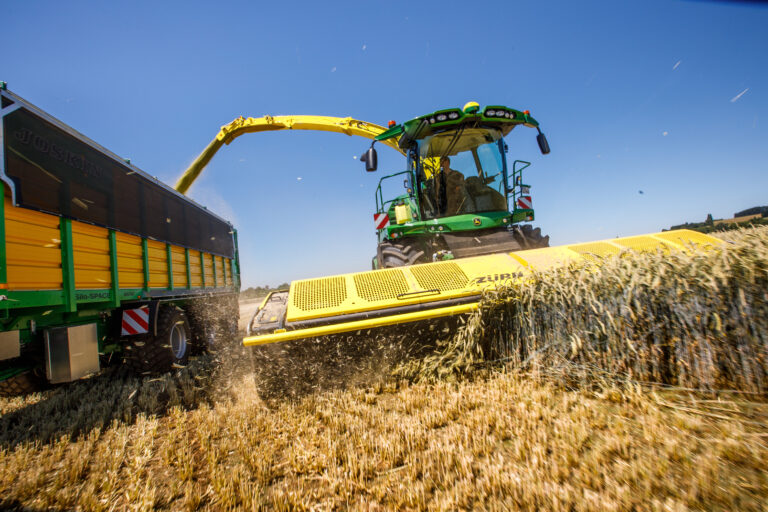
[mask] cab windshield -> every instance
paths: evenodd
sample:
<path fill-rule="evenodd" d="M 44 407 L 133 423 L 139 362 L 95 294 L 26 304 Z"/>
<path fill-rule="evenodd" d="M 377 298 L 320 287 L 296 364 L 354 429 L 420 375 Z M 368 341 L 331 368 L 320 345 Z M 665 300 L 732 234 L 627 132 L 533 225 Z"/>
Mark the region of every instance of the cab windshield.
<path fill-rule="evenodd" d="M 503 155 L 500 145 L 502 134 L 498 130 L 478 128 L 460 129 L 432 135 L 419 141 L 418 154 L 418 168 L 421 175 L 421 196 L 422 214 L 425 219 L 484 212 L 508 210 L 504 192 Z"/>

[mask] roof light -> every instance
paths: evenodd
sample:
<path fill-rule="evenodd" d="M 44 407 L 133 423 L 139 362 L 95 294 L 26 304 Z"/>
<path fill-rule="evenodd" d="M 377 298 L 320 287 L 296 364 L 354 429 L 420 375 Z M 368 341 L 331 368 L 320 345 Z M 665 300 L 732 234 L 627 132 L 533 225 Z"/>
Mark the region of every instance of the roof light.
<path fill-rule="evenodd" d="M 530 113 L 530 111 L 529 110 L 525 110 L 523 113 L 526 115 L 529 115 Z"/>
<path fill-rule="evenodd" d="M 397 123 L 393 120 L 390 120 L 388 123 L 388 127 L 391 128 L 395 126 L 396 124 Z"/>
<path fill-rule="evenodd" d="M 471 101 L 466 103 L 462 109 L 464 113 L 474 113 L 478 112 L 479 108 L 479 104 L 477 102 Z"/>

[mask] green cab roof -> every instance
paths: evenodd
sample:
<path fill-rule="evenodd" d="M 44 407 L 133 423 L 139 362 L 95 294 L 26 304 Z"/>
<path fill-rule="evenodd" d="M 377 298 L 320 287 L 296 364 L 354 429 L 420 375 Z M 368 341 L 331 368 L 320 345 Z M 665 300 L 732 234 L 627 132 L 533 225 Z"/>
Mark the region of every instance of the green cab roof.
<path fill-rule="evenodd" d="M 509 107 L 497 105 L 490 105 L 480 109 L 468 108 L 464 110 L 457 108 L 442 109 L 413 119 L 392 127 L 376 137 L 377 142 L 404 135 L 407 141 L 400 140 L 400 147 L 408 146 L 408 142 L 422 139 L 435 133 L 463 125 L 469 125 L 475 127 L 485 127 L 499 129 L 505 137 L 515 126 L 520 124 L 536 129 L 540 124 L 526 111 L 520 111 Z"/>

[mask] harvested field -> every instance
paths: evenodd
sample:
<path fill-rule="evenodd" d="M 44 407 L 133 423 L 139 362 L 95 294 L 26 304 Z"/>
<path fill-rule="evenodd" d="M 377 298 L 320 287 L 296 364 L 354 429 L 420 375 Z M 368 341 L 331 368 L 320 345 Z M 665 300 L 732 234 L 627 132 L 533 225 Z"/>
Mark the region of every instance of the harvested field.
<path fill-rule="evenodd" d="M 410 354 L 409 362 L 388 356 L 371 359 L 371 351 L 357 351 L 355 360 L 300 393 L 263 393 L 264 380 L 323 372 L 314 360 L 318 352 L 307 349 L 299 361 L 275 352 L 252 353 L 238 348 L 194 360 L 187 368 L 159 378 L 137 379 L 116 366 L 97 378 L 21 398 L 0 400 L 0 506 L 13 509 L 153 510 L 431 509 L 658 510 L 764 510 L 768 501 L 768 402 L 765 397 L 767 229 L 725 233 L 734 243 L 725 250 L 700 256 L 644 255 L 621 258 L 600 270 L 574 268 L 538 277 L 526 286 L 490 295 L 480 313 L 425 354 L 389 347 L 386 354 Z M 344 341 L 323 353 L 346 355 Z"/>

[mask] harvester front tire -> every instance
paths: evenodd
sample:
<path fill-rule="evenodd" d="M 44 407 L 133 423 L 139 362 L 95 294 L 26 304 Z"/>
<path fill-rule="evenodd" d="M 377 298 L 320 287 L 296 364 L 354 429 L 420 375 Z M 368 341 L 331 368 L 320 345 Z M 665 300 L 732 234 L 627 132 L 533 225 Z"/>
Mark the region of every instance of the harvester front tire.
<path fill-rule="evenodd" d="M 161 306 L 157 322 L 157 335 L 148 337 L 141 341 L 134 341 L 128 353 L 127 364 L 136 372 L 142 374 L 150 374 L 163 373 L 175 368 L 181 368 L 187 365 L 192 343 L 190 326 L 186 316 L 182 310 L 175 306 Z"/>
<path fill-rule="evenodd" d="M 421 263 L 424 256 L 424 251 L 418 249 L 408 244 L 386 242 L 382 242 L 379 246 L 377 255 L 380 268 L 391 268 L 412 265 L 417 263 Z"/>
<path fill-rule="evenodd" d="M 518 240 L 523 247 L 523 249 L 528 249 L 549 247 L 549 235 L 542 236 L 540 227 L 534 228 L 530 225 L 525 224 L 521 226 L 521 230 L 518 230 L 515 235 Z"/>

